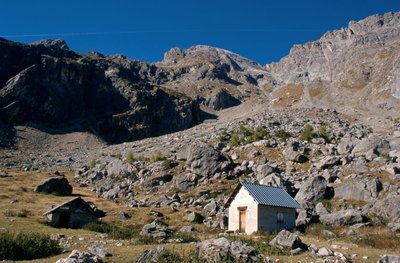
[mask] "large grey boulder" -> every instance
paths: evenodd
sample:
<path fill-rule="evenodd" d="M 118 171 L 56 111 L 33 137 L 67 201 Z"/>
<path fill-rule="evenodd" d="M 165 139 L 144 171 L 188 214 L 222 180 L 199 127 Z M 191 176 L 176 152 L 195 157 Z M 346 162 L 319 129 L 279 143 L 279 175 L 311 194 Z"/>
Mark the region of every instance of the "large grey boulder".
<path fill-rule="evenodd" d="M 344 199 L 352 199 L 357 200 L 370 201 L 374 200 L 382 189 L 382 183 L 377 179 L 366 179 L 358 181 L 352 182 L 347 182 L 335 188 L 334 193 L 335 198 Z"/>
<path fill-rule="evenodd" d="M 71 186 L 66 178 L 62 176 L 55 176 L 44 180 L 39 183 L 34 189 L 35 192 L 48 193 L 60 195 L 64 196 L 68 196 L 72 194 L 72 186 Z"/>
<path fill-rule="evenodd" d="M 101 258 L 89 252 L 82 252 L 77 250 L 73 250 L 70 255 L 66 258 L 62 258 L 56 261 L 56 263 L 101 263 L 103 262 Z"/>
<path fill-rule="evenodd" d="M 185 192 L 189 191 L 191 189 L 196 185 L 198 180 L 198 176 L 197 175 L 188 173 L 189 174 L 186 174 L 176 177 L 175 182 L 176 186 L 180 191 Z"/>
<path fill-rule="evenodd" d="M 381 218 L 390 223 L 400 223 L 400 195 L 395 195 L 397 196 L 389 196 L 383 200 L 379 200 L 376 202 L 374 204 L 370 211 L 371 214 L 373 214 L 377 215 Z"/>
<path fill-rule="evenodd" d="M 189 222 L 196 223 L 201 223 L 203 222 L 205 218 L 200 214 L 196 212 L 191 212 L 189 213 L 183 217 L 183 219 Z"/>
<path fill-rule="evenodd" d="M 191 145 L 188 150 L 187 154 L 186 165 L 187 169 L 193 173 L 202 177 L 211 177 L 216 173 L 221 171 L 229 166 L 232 162 L 228 157 L 222 154 L 211 146 L 205 143 L 200 142 L 196 142 Z"/>
<path fill-rule="evenodd" d="M 111 255 L 111 254 L 102 248 L 95 245 L 93 245 L 89 248 L 89 252 L 92 254 L 100 257 L 103 258 Z"/>
<path fill-rule="evenodd" d="M 327 187 L 327 183 L 324 177 L 320 176 L 313 176 L 315 177 L 310 177 L 304 181 L 294 199 L 300 203 L 309 202 L 314 203 L 319 200 L 324 198 L 326 191 Z"/>
<path fill-rule="evenodd" d="M 258 181 L 260 181 L 267 176 L 274 173 L 275 171 L 275 169 L 269 165 L 267 164 L 260 164 L 262 165 L 258 165 L 255 172 L 256 172 L 256 176 Z"/>
<path fill-rule="evenodd" d="M 308 161 L 308 158 L 300 148 L 300 146 L 299 142 L 290 142 L 286 147 L 284 150 L 284 155 L 286 159 L 287 160 L 299 163 L 303 163 Z"/>
<path fill-rule="evenodd" d="M 359 141 L 358 139 L 351 137 L 343 137 L 340 142 L 337 146 L 337 150 L 338 154 L 343 155 L 348 154 L 352 151 L 354 147 Z"/>
<path fill-rule="evenodd" d="M 303 246 L 303 244 L 299 236 L 286 230 L 282 230 L 273 238 L 269 243 L 270 245 L 275 246 L 282 248 L 284 248 L 295 249 Z"/>
<path fill-rule="evenodd" d="M 135 262 L 136 263 L 154 263 L 158 262 L 161 256 L 166 253 L 164 246 L 158 246 L 157 249 L 147 249 L 144 251 L 143 252 Z"/>
<path fill-rule="evenodd" d="M 376 262 L 379 263 L 400 263 L 400 255 L 384 255 Z"/>
<path fill-rule="evenodd" d="M 341 164 L 341 160 L 339 157 L 335 156 L 327 156 L 323 158 L 315 164 L 316 168 L 319 170 L 327 169 L 333 167 L 333 166 Z"/>
<path fill-rule="evenodd" d="M 205 262 L 220 262 L 226 260 L 234 262 L 257 262 L 259 259 L 258 254 L 254 247 L 248 245 L 239 241 L 231 241 L 224 237 L 221 238 L 205 240 L 197 244 L 197 250 L 199 258 Z"/>
<path fill-rule="evenodd" d="M 152 223 L 148 224 L 145 225 L 142 229 L 140 233 L 140 236 L 144 237 L 148 237 L 158 239 L 166 239 L 171 232 L 167 225 L 156 219 Z"/>
<path fill-rule="evenodd" d="M 352 151 L 352 154 L 357 155 L 365 155 L 367 152 L 372 150 L 375 153 L 388 153 L 390 150 L 390 146 L 389 142 L 375 135 L 372 135 L 368 137 L 363 139 L 358 143 L 357 143 Z"/>
<path fill-rule="evenodd" d="M 351 225 L 364 222 L 364 218 L 361 211 L 360 211 L 353 209 L 349 209 L 345 210 L 341 210 L 336 212 L 330 213 L 321 214 L 319 217 L 320 222 L 327 225 L 343 226 L 344 225 Z"/>

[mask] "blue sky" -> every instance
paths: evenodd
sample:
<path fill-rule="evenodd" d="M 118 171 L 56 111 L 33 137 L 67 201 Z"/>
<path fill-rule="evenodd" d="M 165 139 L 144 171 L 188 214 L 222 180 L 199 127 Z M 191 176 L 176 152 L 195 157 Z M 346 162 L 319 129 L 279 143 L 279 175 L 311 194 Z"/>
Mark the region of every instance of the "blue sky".
<path fill-rule="evenodd" d="M 112 1 L 100 0 L 17 0 L 13 1 L 1 1 L 2 14 L 0 18 L 0 36 L 15 41 L 27 43 L 46 38 L 61 38 L 66 40 L 71 49 L 83 53 L 94 50 L 104 54 L 122 54 L 130 58 L 153 62 L 162 60 L 164 52 L 173 47 L 187 48 L 198 44 L 214 46 L 227 49 L 253 60 L 261 64 L 277 61 L 288 53 L 292 45 L 318 39 L 326 31 L 345 27 L 350 20 L 359 20 L 376 13 L 382 14 L 389 11 L 400 11 L 400 0 L 394 0 L 241 0 L 204 0 L 200 1 L 188 0 L 154 0 L 140 1 L 116 0 Z"/>

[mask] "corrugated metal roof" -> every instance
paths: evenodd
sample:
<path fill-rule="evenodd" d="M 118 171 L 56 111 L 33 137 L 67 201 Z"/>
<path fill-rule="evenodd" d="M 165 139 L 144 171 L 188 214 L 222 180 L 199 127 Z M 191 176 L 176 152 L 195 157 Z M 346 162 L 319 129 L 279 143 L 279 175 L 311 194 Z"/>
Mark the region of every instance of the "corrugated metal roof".
<path fill-rule="evenodd" d="M 296 209 L 301 207 L 283 188 L 270 186 L 268 185 L 263 185 L 251 183 L 242 180 L 241 184 L 258 203 L 264 205 L 283 207 L 292 208 Z"/>

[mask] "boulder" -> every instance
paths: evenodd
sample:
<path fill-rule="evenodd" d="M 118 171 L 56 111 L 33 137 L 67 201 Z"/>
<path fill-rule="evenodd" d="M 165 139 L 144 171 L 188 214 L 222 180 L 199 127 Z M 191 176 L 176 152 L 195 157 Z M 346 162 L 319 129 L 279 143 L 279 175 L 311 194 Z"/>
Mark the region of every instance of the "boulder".
<path fill-rule="evenodd" d="M 185 192 L 189 191 L 192 188 L 197 184 L 197 180 L 198 180 L 197 176 L 194 174 L 187 174 L 183 175 L 176 177 L 175 182 L 176 185 L 179 190 Z"/>
<path fill-rule="evenodd" d="M 353 149 L 356 144 L 359 140 L 355 138 L 351 137 L 345 137 L 344 139 L 343 137 L 337 147 L 337 150 L 338 154 L 342 155 L 349 154 Z"/>
<path fill-rule="evenodd" d="M 144 251 L 143 252 L 135 262 L 136 263 L 154 263 L 159 261 L 160 256 L 161 256 L 166 253 L 164 246 L 158 246 L 157 249 L 148 249 Z"/>
<path fill-rule="evenodd" d="M 184 233 L 191 233 L 195 231 L 195 228 L 194 227 L 189 225 L 190 226 L 184 226 L 179 229 L 179 232 Z"/>
<path fill-rule="evenodd" d="M 273 173 L 265 177 L 260 180 L 259 181 L 260 184 L 273 186 L 280 187 L 285 187 L 286 183 L 287 183 L 281 175 Z"/>
<path fill-rule="evenodd" d="M 98 256 L 102 258 L 109 256 L 111 256 L 111 254 L 105 250 L 95 245 L 93 245 L 89 248 L 89 252 L 94 255 Z"/>
<path fill-rule="evenodd" d="M 310 177 L 304 181 L 294 199 L 300 203 L 309 202 L 314 203 L 319 200 L 324 198 L 326 193 L 327 187 L 327 183 L 324 177 L 320 176 L 312 176 L 314 177 Z"/>
<path fill-rule="evenodd" d="M 363 179 L 363 180 L 352 182 L 347 182 L 344 184 L 339 186 L 334 189 L 334 194 L 335 198 L 344 199 L 353 199 L 357 200 L 370 201 L 375 200 L 379 193 L 382 189 L 382 183 L 377 179 L 366 179 L 368 180 Z"/>
<path fill-rule="evenodd" d="M 219 207 L 219 206 L 215 200 L 210 200 L 212 201 L 208 203 L 208 204 L 204 206 L 204 210 L 206 211 L 209 216 L 213 216 L 217 214 Z"/>
<path fill-rule="evenodd" d="M 197 223 L 201 223 L 203 222 L 205 218 L 200 214 L 196 212 L 192 212 L 188 213 L 186 216 L 185 215 L 183 219 L 189 222 Z"/>
<path fill-rule="evenodd" d="M 262 165 L 258 165 L 255 172 L 256 172 L 257 180 L 260 181 L 267 176 L 273 173 L 274 173 L 275 169 L 269 165 L 267 164 L 260 164 Z"/>
<path fill-rule="evenodd" d="M 70 255 L 66 258 L 62 258 L 56 261 L 56 263 L 99 263 L 104 262 L 99 257 L 88 252 L 82 252 L 77 250 L 73 250 Z"/>
<path fill-rule="evenodd" d="M 342 226 L 345 225 L 352 225 L 358 223 L 362 223 L 364 220 L 364 216 L 363 218 L 362 212 L 354 209 L 348 209 L 346 210 L 341 210 L 336 212 L 330 213 L 326 213 L 319 216 L 319 219 L 321 223 L 328 225 Z"/>
<path fill-rule="evenodd" d="M 165 224 L 160 221 L 156 219 L 152 223 L 145 225 L 142 229 L 140 233 L 140 236 L 144 237 L 148 237 L 158 239 L 166 239 L 170 233 L 171 231 Z"/>
<path fill-rule="evenodd" d="M 197 250 L 199 258 L 205 262 L 219 262 L 223 261 L 236 262 L 257 262 L 259 259 L 257 251 L 253 247 L 239 241 L 231 241 L 224 237 L 221 238 L 205 240 L 197 244 Z"/>
<path fill-rule="evenodd" d="M 269 242 L 270 245 L 275 246 L 282 248 L 286 248 L 293 249 L 299 248 L 303 246 L 303 244 L 301 240 L 298 235 L 290 232 L 286 230 L 283 230 L 279 232 L 277 236 Z"/>
<path fill-rule="evenodd" d="M 196 142 L 191 145 L 188 150 L 188 154 L 186 162 L 186 166 L 188 170 L 197 175 L 201 177 L 211 177 L 216 173 L 221 171 L 228 166 L 233 162 L 226 156 L 222 154 L 211 146 L 205 143 L 200 142 Z"/>
<path fill-rule="evenodd" d="M 335 156 L 327 156 L 323 158 L 315 165 L 318 170 L 322 170 L 330 168 L 336 165 L 337 165 L 341 164 L 341 160 L 339 157 Z"/>
<path fill-rule="evenodd" d="M 298 142 L 292 142 L 287 145 L 284 151 L 284 155 L 286 159 L 287 160 L 299 163 L 303 163 L 308 161 L 308 157 L 304 155 L 305 154 L 301 151 L 300 151 Z"/>
<path fill-rule="evenodd" d="M 384 255 L 376 262 L 379 263 L 400 263 L 400 255 Z"/>
<path fill-rule="evenodd" d="M 55 194 L 64 196 L 68 196 L 72 194 L 72 186 L 71 186 L 66 178 L 62 176 L 54 176 L 56 177 L 51 177 L 42 181 L 35 187 L 34 191 L 37 192 Z"/>
<path fill-rule="evenodd" d="M 317 253 L 318 253 L 319 256 L 324 257 L 328 256 L 332 256 L 334 255 L 333 251 L 328 248 L 322 247 L 323 248 L 319 248 Z"/>
<path fill-rule="evenodd" d="M 368 137 L 363 139 L 358 143 L 357 143 L 352 151 L 352 154 L 357 155 L 365 155 L 368 151 L 372 150 L 375 153 L 388 153 L 390 150 L 390 146 L 388 141 L 384 140 L 379 137 L 375 135 L 372 135 Z"/>
<path fill-rule="evenodd" d="M 378 216 L 384 220 L 390 223 L 400 223 L 400 195 L 395 195 L 397 196 L 389 196 L 382 200 L 378 200 L 377 203 L 376 201 L 370 210 L 370 213 Z"/>

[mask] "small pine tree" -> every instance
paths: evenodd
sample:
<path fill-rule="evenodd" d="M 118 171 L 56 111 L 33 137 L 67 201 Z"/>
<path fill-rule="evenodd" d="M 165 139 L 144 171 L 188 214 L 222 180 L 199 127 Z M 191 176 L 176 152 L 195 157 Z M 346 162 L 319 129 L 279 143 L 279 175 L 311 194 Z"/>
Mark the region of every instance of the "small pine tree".
<path fill-rule="evenodd" d="M 331 142 L 331 140 L 330 136 L 327 131 L 327 126 L 325 125 L 321 125 L 317 133 L 317 136 L 321 138 L 325 139 L 326 142 L 329 143 Z"/>
<path fill-rule="evenodd" d="M 311 140 L 315 135 L 313 131 L 313 128 L 310 124 L 306 124 L 306 125 L 303 130 L 299 138 L 301 141 L 305 141 L 310 142 Z"/>

